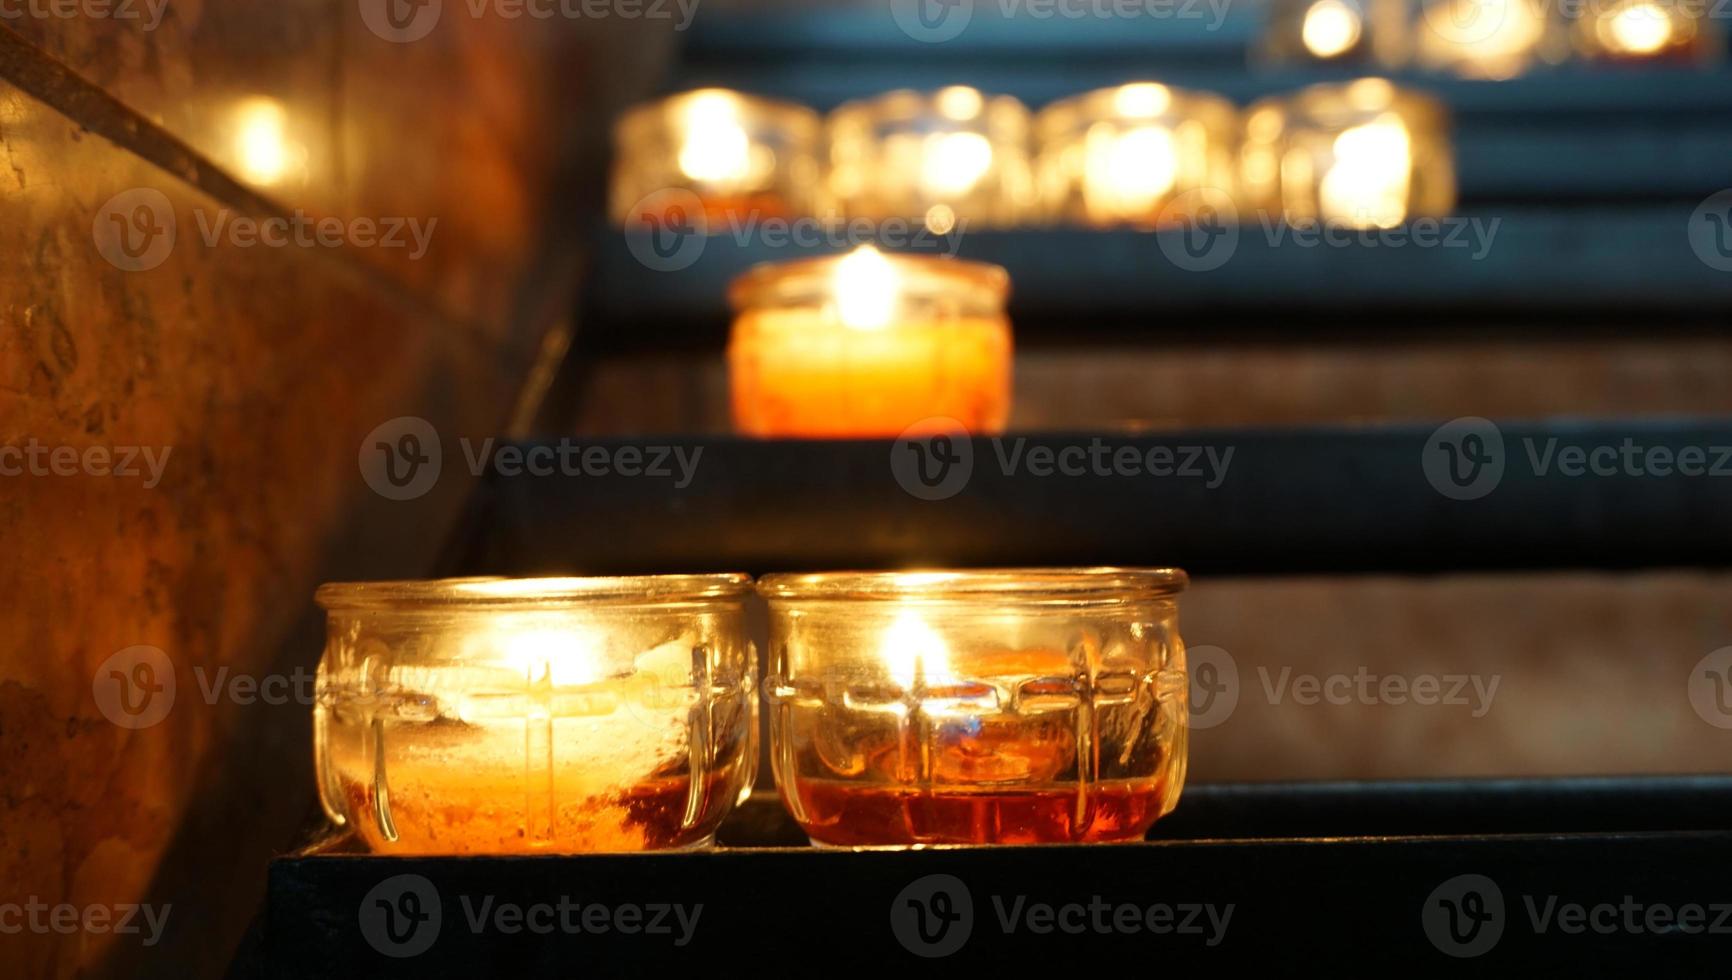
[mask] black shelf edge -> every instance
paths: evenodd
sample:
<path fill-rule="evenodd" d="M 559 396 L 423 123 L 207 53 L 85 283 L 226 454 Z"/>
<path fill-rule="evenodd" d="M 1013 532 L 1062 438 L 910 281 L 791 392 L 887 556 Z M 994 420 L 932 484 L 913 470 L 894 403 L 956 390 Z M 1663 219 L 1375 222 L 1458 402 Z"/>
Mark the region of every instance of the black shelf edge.
<path fill-rule="evenodd" d="M 668 477 L 625 476 L 588 469 L 562 475 L 554 455 L 543 458 L 548 476 L 501 470 L 496 450 L 456 570 L 465 574 L 622 573 L 1093 564 L 1178 565 L 1199 575 L 1726 567 L 1732 559 L 1732 479 L 1710 476 L 1565 476 L 1556 469 L 1557 452 L 1631 445 L 1645 460 L 1695 447 L 1705 467 L 1732 468 L 1732 419 L 1664 419 L 1652 421 L 1500 423 L 1502 474 L 1482 469 L 1478 499 L 1458 499 L 1441 491 L 1448 439 L 1461 451 L 1464 432 L 1425 426 L 1332 427 L 1279 430 L 1216 430 L 1144 435 L 1038 433 L 965 442 L 973 462 L 954 464 L 938 487 L 915 495 L 911 445 L 888 440 L 819 442 L 677 437 L 624 440 L 567 439 L 567 450 L 635 448 L 639 465 L 666 446 Z M 1077 476 L 1031 470 L 1029 452 L 1068 453 Z M 683 487 L 674 446 L 696 461 Z M 1115 455 L 1140 459 L 1135 476 L 1112 467 Z M 1533 457 L 1552 461 L 1539 473 Z M 1148 473 L 1149 461 L 1169 475 Z"/>
<path fill-rule="evenodd" d="M 1373 234 L 1347 245 L 1329 245 L 1254 215 L 1208 252 L 1211 268 L 1182 266 L 1173 256 L 1186 254 L 1184 232 L 1059 229 L 979 231 L 910 240 L 908 250 L 996 263 L 1009 269 L 1013 286 L 1009 309 L 1013 322 L 1034 330 L 1046 325 L 1087 333 L 1093 324 L 1134 322 L 1172 327 L 1174 313 L 1232 317 L 1262 313 L 1338 315 L 1353 313 L 1447 314 L 1602 314 L 1609 309 L 1641 310 L 1648 319 L 1722 313 L 1732 308 L 1732 276 L 1709 266 L 1693 252 L 1688 232 L 1695 203 L 1469 212 L 1432 231 L 1433 240 L 1451 245 L 1380 244 Z M 637 258 L 624 231 L 604 226 L 594 233 L 594 283 L 586 298 L 586 343 L 626 349 L 665 343 L 672 332 L 707 337 L 718 346 L 727 328 L 726 288 L 732 279 L 756 264 L 845 252 L 852 240 L 840 234 L 805 247 L 763 237 L 743 224 L 704 237 L 679 269 L 654 269 Z"/>
<path fill-rule="evenodd" d="M 875 969 L 1074 971 L 1080 959 L 1094 968 L 1291 968 L 1294 963 L 1343 965 L 1359 976 L 1399 968 L 1402 976 L 1539 967 L 1548 975 L 1692 975 L 1723 957 L 1727 935 L 1705 931 L 1726 907 L 1723 870 L 1732 858 L 1732 832 L 1666 834 L 1303 840 L 866 851 L 791 849 L 674 854 L 511 858 L 296 857 L 272 865 L 263 931 L 263 974 L 269 977 L 645 976 L 676 968 L 732 977 L 803 967 L 818 972 Z M 1606 932 L 1561 926 L 1559 909 L 1606 905 L 1619 926 Z M 1698 932 L 1648 925 L 1647 910 L 1696 908 Z M 1081 906 L 1068 930 L 1026 918 L 1031 906 Z M 1448 920 L 1470 890 L 1478 923 Z M 641 927 L 659 907 L 666 933 L 646 934 Z M 587 926 L 580 910 L 592 904 L 602 910 Z M 914 929 L 923 907 L 928 931 Z M 932 918 L 948 912 L 950 929 Z M 1119 920 L 1119 905 L 1137 910 Z"/>

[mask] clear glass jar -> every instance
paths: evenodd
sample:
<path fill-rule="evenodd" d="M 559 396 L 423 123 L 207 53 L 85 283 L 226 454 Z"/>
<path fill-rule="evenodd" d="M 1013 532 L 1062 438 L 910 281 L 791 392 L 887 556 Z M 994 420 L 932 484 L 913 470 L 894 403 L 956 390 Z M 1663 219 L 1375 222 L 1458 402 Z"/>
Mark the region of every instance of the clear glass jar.
<path fill-rule="evenodd" d="M 481 579 L 324 585 L 316 596 L 328 613 L 327 644 L 318 674 L 314 735 L 320 795 L 328 816 L 374 852 L 391 854 L 492 854 L 630 851 L 705 846 L 726 813 L 751 789 L 756 761 L 755 652 L 744 632 L 742 602 L 750 583 L 743 574 L 620 578 Z"/>
<path fill-rule="evenodd" d="M 1236 184 L 1239 113 L 1231 102 L 1212 94 L 1182 91 L 1149 81 L 1098 90 L 1054 103 L 1039 113 L 1035 125 L 1039 146 L 1036 165 L 1044 211 L 1049 220 L 1097 226 L 1129 225 L 1148 228 L 1177 223 L 1192 215 L 1184 202 L 1201 197 L 1188 192 L 1210 189 L 1230 198 Z"/>
<path fill-rule="evenodd" d="M 645 219 L 634 212 L 648 201 L 659 208 L 676 199 L 667 191 L 687 191 L 698 196 L 710 228 L 747 218 L 792 218 L 817 214 L 821 178 L 821 116 L 805 106 L 708 87 L 679 94 L 633 108 L 617 121 L 610 211 L 617 222 L 628 224 Z"/>
<path fill-rule="evenodd" d="M 1280 216 L 1293 225 L 1326 222 L 1357 228 L 1392 228 L 1418 217 L 1445 217 L 1455 207 L 1456 189 L 1447 109 L 1433 97 L 1400 88 L 1382 78 L 1366 78 L 1343 84 L 1314 85 L 1291 95 L 1259 101 L 1247 111 L 1241 177 L 1246 198 L 1256 209 Z"/>
<path fill-rule="evenodd" d="M 901 89 L 872 99 L 844 104 L 832 113 L 828 122 L 830 196 L 845 217 L 881 221 L 900 218 L 943 234 L 960 225 L 963 229 L 1016 226 L 1032 216 L 1036 202 L 1029 158 L 1030 111 L 1011 96 L 988 96 L 969 86 L 951 86 L 930 94 Z"/>
<path fill-rule="evenodd" d="M 780 793 L 796 819 L 815 843 L 844 846 L 1140 840 L 1180 796 L 1186 770 L 1188 698 L 1184 647 L 1178 632 L 1176 598 L 1188 580 L 1176 569 L 1089 568 L 912 573 L 844 573 L 769 576 L 758 585 L 770 608 L 771 650 L 766 690 L 771 713 L 771 756 Z"/>
<path fill-rule="evenodd" d="M 825 438 L 895 436 L 929 420 L 952 420 L 973 433 L 1002 432 L 1009 414 L 1012 355 L 1011 327 L 1004 310 L 1010 279 L 1001 267 L 938 257 L 887 254 L 866 245 L 846 255 L 761 265 L 734 280 L 729 294 L 736 315 L 727 354 L 735 426 L 751 436 Z"/>

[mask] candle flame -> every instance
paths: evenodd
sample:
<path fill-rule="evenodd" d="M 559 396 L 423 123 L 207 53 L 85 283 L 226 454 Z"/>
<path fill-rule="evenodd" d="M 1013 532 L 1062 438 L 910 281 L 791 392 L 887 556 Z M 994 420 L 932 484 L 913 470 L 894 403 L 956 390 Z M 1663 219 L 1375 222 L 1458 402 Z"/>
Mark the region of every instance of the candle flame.
<path fill-rule="evenodd" d="M 747 176 L 750 168 L 750 142 L 738 118 L 738 102 L 732 94 L 721 91 L 704 91 L 694 94 L 684 111 L 684 134 L 678 158 L 680 170 L 692 180 L 722 183 L 743 181 Z"/>
<path fill-rule="evenodd" d="M 306 149 L 288 137 L 288 113 L 282 104 L 274 98 L 259 96 L 243 100 L 233 111 L 234 129 L 234 154 L 238 175 L 255 186 L 269 186 L 277 184 L 305 161 Z"/>
<path fill-rule="evenodd" d="M 837 262 L 832 285 L 837 313 L 844 326 L 861 330 L 879 330 L 890 324 L 897 306 L 899 291 L 899 278 L 893 263 L 872 245 L 862 245 Z"/>
<path fill-rule="evenodd" d="M 1301 27 L 1301 39 L 1308 51 L 1318 58 L 1333 58 L 1346 52 L 1359 42 L 1363 30 L 1361 17 L 1357 9 L 1343 0 L 1319 0 L 1306 10 Z"/>
<path fill-rule="evenodd" d="M 1180 164 L 1178 147 L 1172 131 L 1165 126 L 1156 124 L 1140 125 L 1120 132 L 1109 124 L 1096 124 L 1085 137 L 1084 160 L 1084 186 L 1090 209 L 1108 217 L 1131 217 L 1152 211 L 1162 197 L 1172 190 L 1177 180 Z"/>
<path fill-rule="evenodd" d="M 1333 142 L 1334 162 L 1325 174 L 1319 187 L 1319 204 L 1325 216 L 1339 219 L 1355 227 L 1392 228 L 1405 220 L 1412 172 L 1411 139 L 1405 124 L 1397 114 L 1387 113 L 1363 125 L 1349 128 L 1338 135 Z"/>
<path fill-rule="evenodd" d="M 881 650 L 881 656 L 891 678 L 902 688 L 951 684 L 951 669 L 948 648 L 942 637 L 914 613 L 905 611 L 898 616 L 884 634 Z"/>
<path fill-rule="evenodd" d="M 1641 55 L 1653 54 L 1673 41 L 1673 24 L 1667 11 L 1651 0 L 1637 0 L 1618 5 L 1601 17 L 1597 27 L 1597 32 L 1608 49 L 1621 53 Z"/>
<path fill-rule="evenodd" d="M 931 133 L 926 138 L 922 154 L 921 184 L 929 195 L 944 197 L 960 196 L 970 192 L 992 166 L 994 150 L 986 137 L 974 132 Z"/>

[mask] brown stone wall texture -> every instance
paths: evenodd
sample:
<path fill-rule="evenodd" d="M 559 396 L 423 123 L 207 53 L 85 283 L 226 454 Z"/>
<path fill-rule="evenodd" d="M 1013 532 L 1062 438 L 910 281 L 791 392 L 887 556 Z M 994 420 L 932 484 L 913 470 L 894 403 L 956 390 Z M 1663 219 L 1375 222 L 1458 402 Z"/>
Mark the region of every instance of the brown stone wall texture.
<path fill-rule="evenodd" d="M 400 415 L 427 419 L 455 457 L 454 436 L 502 432 L 537 352 L 569 303 L 586 203 L 571 190 L 594 183 L 580 159 L 600 144 L 611 94 L 653 68 L 663 40 L 484 18 L 449 18 L 422 41 L 394 44 L 367 30 L 354 3 L 331 0 L 174 1 L 155 30 L 110 19 L 21 16 L 0 21 L 0 446 L 40 455 L 0 458 L 0 482 L 0 902 L 110 906 L 141 901 L 172 906 L 158 946 L 90 931 L 0 934 L 0 976 L 211 975 L 223 970 L 259 902 L 267 857 L 298 842 L 312 815 L 308 705 L 247 698 L 248 679 L 302 677 L 317 661 L 322 626 L 310 595 L 321 580 L 425 575 L 467 489 L 463 467 L 450 466 L 426 497 L 394 503 L 370 491 L 356 464 L 364 434 Z M 206 230 L 222 220 L 295 217 L 418 221 L 435 229 L 424 254 L 367 245 L 360 237 L 274 248 Z M 139 704 L 173 706 L 149 728 L 117 725 L 106 660 L 140 644 L 161 650 L 166 674 L 122 676 L 175 687 Z M 94 475 L 139 446 L 165 461 L 158 475 Z"/>

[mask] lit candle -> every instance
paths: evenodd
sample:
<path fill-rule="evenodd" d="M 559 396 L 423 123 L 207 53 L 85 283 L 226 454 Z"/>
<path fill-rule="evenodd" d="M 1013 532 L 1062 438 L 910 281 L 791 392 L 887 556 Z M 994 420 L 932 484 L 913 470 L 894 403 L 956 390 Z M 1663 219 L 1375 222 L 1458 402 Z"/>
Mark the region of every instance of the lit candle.
<path fill-rule="evenodd" d="M 1032 569 L 949 573 L 845 573 L 769 576 L 759 586 L 770 607 L 773 658 L 767 683 L 771 707 L 772 755 L 778 787 L 796 820 L 816 843 L 845 846 L 1136 840 L 1176 804 L 1184 778 L 1188 723 L 1185 660 L 1176 625 L 1176 596 L 1186 583 L 1182 571 L 1150 569 Z"/>
<path fill-rule="evenodd" d="M 1405 0 L 1273 0 L 1256 50 L 1266 62 L 1315 62 L 1319 64 L 1362 64 L 1399 61 L 1406 25 Z"/>
<path fill-rule="evenodd" d="M 713 223 L 748 217 L 784 217 L 814 214 L 817 210 L 816 195 L 820 179 L 818 158 L 821 123 L 817 113 L 798 105 L 714 88 L 690 91 L 635 108 L 622 117 L 615 128 L 616 157 L 610 206 L 617 221 L 629 222 L 643 219 L 632 211 L 654 193 L 685 189 L 701 200 L 706 218 Z"/>
<path fill-rule="evenodd" d="M 1363 79 L 1343 85 L 1316 85 L 1289 97 L 1267 100 L 1252 107 L 1246 118 L 1242 176 L 1246 195 L 1256 206 L 1281 215 L 1291 224 L 1328 221 L 1359 228 L 1390 228 L 1417 217 L 1447 216 L 1455 201 L 1453 161 L 1447 134 L 1447 114 L 1439 102 L 1379 79 Z"/>
<path fill-rule="evenodd" d="M 734 421 L 741 433 L 763 437 L 845 437 L 894 436 L 926 420 L 949 419 L 977 433 L 1001 432 L 1009 412 L 1012 347 L 1010 327 L 1003 310 L 1009 277 L 997 266 L 928 257 L 888 255 L 868 245 L 842 256 L 760 266 L 737 279 L 729 292 L 736 314 L 728 352 Z"/>
<path fill-rule="evenodd" d="M 703 845 L 750 783 L 756 757 L 751 653 L 739 607 L 745 576 L 659 576 L 634 579 L 473 580 L 324 586 L 318 597 L 330 614 L 328 645 L 320 669 L 315 725 L 321 797 L 330 816 L 373 852 L 409 854 L 558 853 L 640 850 Z"/>
<path fill-rule="evenodd" d="M 1577 50 L 1588 59 L 1612 61 L 1686 61 L 1700 58 L 1711 50 L 1710 33 L 1703 28 L 1703 7 L 1656 0 L 1618 0 L 1609 4 L 1594 6 L 1577 19 L 1575 34 Z"/>
<path fill-rule="evenodd" d="M 1208 187 L 1229 196 L 1234 186 L 1238 115 L 1231 103 L 1215 96 L 1178 90 L 1154 83 L 1133 83 L 1056 102 L 1041 112 L 1035 123 L 1040 142 L 1037 165 L 1043 202 L 1049 218 L 1100 226 L 1126 224 L 1147 227 L 1176 223 L 1188 215 L 1170 205 L 1188 192 Z"/>
<path fill-rule="evenodd" d="M 946 234 L 960 222 L 972 227 L 1014 225 L 1027 217 L 1035 201 L 1028 154 L 1029 110 L 1009 96 L 988 96 L 969 86 L 951 86 L 928 95 L 905 90 L 838 107 L 829 119 L 830 193 L 846 216 L 876 220 L 907 219 Z"/>
<path fill-rule="evenodd" d="M 1524 72 L 1536 62 L 1557 60 L 1559 54 L 1555 49 L 1558 35 L 1545 0 L 1423 0 L 1414 53 L 1416 62 L 1423 67 L 1445 70 L 1471 78 L 1506 79 Z"/>
<path fill-rule="evenodd" d="M 262 95 L 241 99 L 230 111 L 229 124 L 232 137 L 230 154 L 237 176 L 253 186 L 268 187 L 305 182 L 308 176 L 308 152 L 305 144 L 292 135 L 288 111 L 279 100 Z"/>

